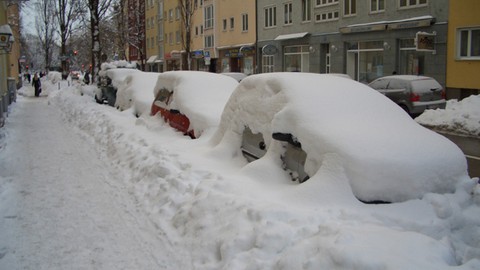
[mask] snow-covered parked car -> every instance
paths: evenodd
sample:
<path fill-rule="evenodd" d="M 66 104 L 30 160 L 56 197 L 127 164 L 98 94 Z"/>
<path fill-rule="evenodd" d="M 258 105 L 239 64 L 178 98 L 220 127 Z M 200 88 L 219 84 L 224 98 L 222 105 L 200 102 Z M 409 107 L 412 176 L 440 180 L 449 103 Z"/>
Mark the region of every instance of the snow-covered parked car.
<path fill-rule="evenodd" d="M 108 63 L 103 63 L 99 72 L 99 76 L 97 86 L 98 88 L 95 92 L 95 100 L 99 103 L 103 104 L 107 104 L 111 106 L 115 106 L 116 100 L 116 96 L 117 90 L 120 84 L 124 83 L 126 76 L 135 72 L 140 72 L 136 69 L 136 65 L 130 63 L 126 61 L 118 61 L 114 62 Z"/>
<path fill-rule="evenodd" d="M 275 164 L 282 164 L 283 168 L 290 173 L 292 179 L 308 185 L 312 181 L 330 181 L 334 178 L 339 184 L 346 178 L 353 194 L 362 202 L 399 202 L 422 197 L 425 193 L 444 193 L 453 192 L 458 181 L 468 176 L 466 160 L 460 149 L 447 139 L 419 125 L 402 109 L 382 94 L 365 85 L 350 79 L 328 74 L 286 73 L 269 73 L 248 76 L 240 83 L 225 106 L 220 125 L 212 141 L 220 149 L 233 148 L 232 156 L 244 155 L 248 161 L 273 157 Z"/>
<path fill-rule="evenodd" d="M 225 104 L 238 84 L 236 80 L 230 77 L 214 73 L 195 71 L 174 71 L 159 74 L 157 83 L 154 89 L 154 94 L 155 98 L 151 107 L 151 116 L 160 113 L 164 120 L 171 126 L 183 133 L 193 138 L 197 138 L 207 129 L 217 127 Z"/>
<path fill-rule="evenodd" d="M 154 89 L 158 79 L 159 73 L 139 71 L 126 75 L 122 84 L 118 85 L 116 97 L 115 107 L 122 111 L 127 110 L 132 110 L 133 115 L 139 116 L 145 113 L 150 114 L 151 107 L 154 96 L 152 89 Z"/>

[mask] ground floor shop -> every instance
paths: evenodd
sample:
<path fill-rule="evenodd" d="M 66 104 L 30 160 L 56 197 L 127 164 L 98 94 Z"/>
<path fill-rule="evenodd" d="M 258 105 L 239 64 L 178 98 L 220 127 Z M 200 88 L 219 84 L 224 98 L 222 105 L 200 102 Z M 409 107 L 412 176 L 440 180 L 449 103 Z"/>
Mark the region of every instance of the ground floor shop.
<path fill-rule="evenodd" d="M 423 18 L 406 22 L 408 23 L 387 22 L 371 25 L 345 27 L 334 33 L 302 33 L 280 36 L 273 40 L 260 42 L 257 44 L 259 69 L 260 73 L 285 71 L 292 72 L 337 73 L 347 74 L 352 78 L 361 82 L 368 83 L 377 78 L 392 74 L 407 74 L 431 76 L 438 80 L 441 84 L 445 86 L 446 58 L 446 42 L 447 24 L 434 24 L 434 18 Z M 421 40 L 426 42 L 428 46 L 417 46 L 417 33 L 424 34 Z"/>

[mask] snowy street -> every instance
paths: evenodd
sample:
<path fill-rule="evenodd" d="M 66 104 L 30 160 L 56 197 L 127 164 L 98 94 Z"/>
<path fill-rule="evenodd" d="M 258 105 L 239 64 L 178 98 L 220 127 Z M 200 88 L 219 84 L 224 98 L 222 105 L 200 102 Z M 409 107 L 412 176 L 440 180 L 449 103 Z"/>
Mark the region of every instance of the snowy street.
<path fill-rule="evenodd" d="M 360 172 L 348 175 L 351 165 L 334 155 L 325 157 L 318 171 L 306 182 L 299 184 L 281 167 L 275 146 L 263 157 L 248 164 L 233 137 L 216 142 L 217 128 L 205 129 L 200 138 L 194 140 L 173 129 L 158 115 L 149 115 L 148 106 L 153 98 L 152 81 L 140 71 L 126 82 L 117 96 L 124 96 L 131 85 L 130 105 L 123 110 L 97 103 L 93 96 L 97 86 L 58 80 L 59 74 L 52 72 L 43 80 L 41 97 L 35 99 L 32 87 L 28 85 L 18 90 L 17 102 L 11 105 L 5 126 L 0 129 L 0 270 L 33 269 L 103 269 L 107 270 L 128 269 L 232 270 L 267 269 L 349 269 L 362 270 L 385 269 L 444 269 L 471 270 L 480 268 L 480 186 L 477 178 L 469 178 L 464 167 L 460 176 L 449 176 L 446 181 L 456 181 L 455 188 L 450 192 L 429 192 L 418 198 L 384 204 L 365 204 L 355 196 L 352 182 L 360 177 Z M 402 181 L 418 179 L 432 174 L 433 164 L 404 177 Z M 454 163 L 443 163 L 447 169 L 439 175 L 443 177 L 458 166 Z M 443 153 L 442 157 L 458 153 L 460 166 L 465 163 L 459 150 Z M 376 194 L 377 185 L 365 185 L 367 193 Z M 369 165 L 369 171 L 382 171 L 385 167 Z M 408 165 L 411 158 L 406 155 L 397 161 Z M 226 122 L 236 112 L 226 110 Z M 429 164 L 420 158 L 413 158 L 420 164 Z M 374 150 L 375 141 L 364 145 Z M 325 140 L 313 146 L 327 145 Z M 252 116 L 262 115 L 254 110 Z"/>
<path fill-rule="evenodd" d="M 144 212 L 139 210 L 132 197 L 122 185 L 122 181 L 110 181 L 119 177 L 108 170 L 108 166 L 99 158 L 92 145 L 82 138 L 62 122 L 57 109 L 50 105 L 47 98 L 24 97 L 19 99 L 8 119 L 8 131 L 0 142 L 8 141 L 0 146 L 0 178 L 0 269 L 167 269 L 164 260 L 175 261 L 175 255 L 165 239 L 160 239 L 165 234 L 154 226 Z"/>

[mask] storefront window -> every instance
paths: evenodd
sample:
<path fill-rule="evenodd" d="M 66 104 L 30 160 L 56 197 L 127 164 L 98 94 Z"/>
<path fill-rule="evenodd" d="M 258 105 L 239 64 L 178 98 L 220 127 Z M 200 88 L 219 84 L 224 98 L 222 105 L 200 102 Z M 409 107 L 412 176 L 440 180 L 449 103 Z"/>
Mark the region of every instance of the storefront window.
<path fill-rule="evenodd" d="M 309 72 L 309 53 L 308 46 L 291 46 L 285 47 L 284 62 L 284 70 L 288 72 Z"/>
<path fill-rule="evenodd" d="M 414 75 L 418 75 L 425 74 L 424 66 L 425 56 L 425 52 L 421 52 L 417 51 L 415 45 L 413 37 L 412 39 L 404 39 L 399 41 L 399 46 L 400 50 L 399 55 L 399 69 L 398 74 Z"/>
<path fill-rule="evenodd" d="M 361 82 L 368 83 L 372 81 L 377 78 L 384 76 L 384 65 L 383 56 L 384 54 L 383 41 L 372 41 L 368 42 L 363 42 L 346 44 L 349 48 L 347 58 L 347 74 Z"/>
<path fill-rule="evenodd" d="M 253 56 L 249 56 L 251 57 L 246 57 L 244 58 L 244 62 L 243 71 L 242 72 L 247 75 L 249 75 L 253 74 Z"/>

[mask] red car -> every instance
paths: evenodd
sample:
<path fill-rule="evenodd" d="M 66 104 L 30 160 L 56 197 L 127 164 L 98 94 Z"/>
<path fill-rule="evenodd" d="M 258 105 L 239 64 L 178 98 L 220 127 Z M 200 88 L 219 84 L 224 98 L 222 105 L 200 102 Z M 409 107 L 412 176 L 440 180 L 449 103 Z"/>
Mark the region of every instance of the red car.
<path fill-rule="evenodd" d="M 151 108 L 151 115 L 155 115 L 160 112 L 161 115 L 167 123 L 174 128 L 185 134 L 190 136 L 191 138 L 195 138 L 194 130 L 189 130 L 190 124 L 189 118 L 176 109 L 167 109 L 167 108 L 172 100 L 173 92 L 168 91 L 167 89 L 163 88 L 157 94 Z"/>
<path fill-rule="evenodd" d="M 238 81 L 230 77 L 214 73 L 195 71 L 173 71 L 159 74 L 154 91 L 155 98 L 151 107 L 151 115 L 161 114 L 162 118 L 171 126 L 184 134 L 196 139 L 202 134 L 204 130 L 217 127 L 224 107 L 234 89 L 238 86 Z"/>

